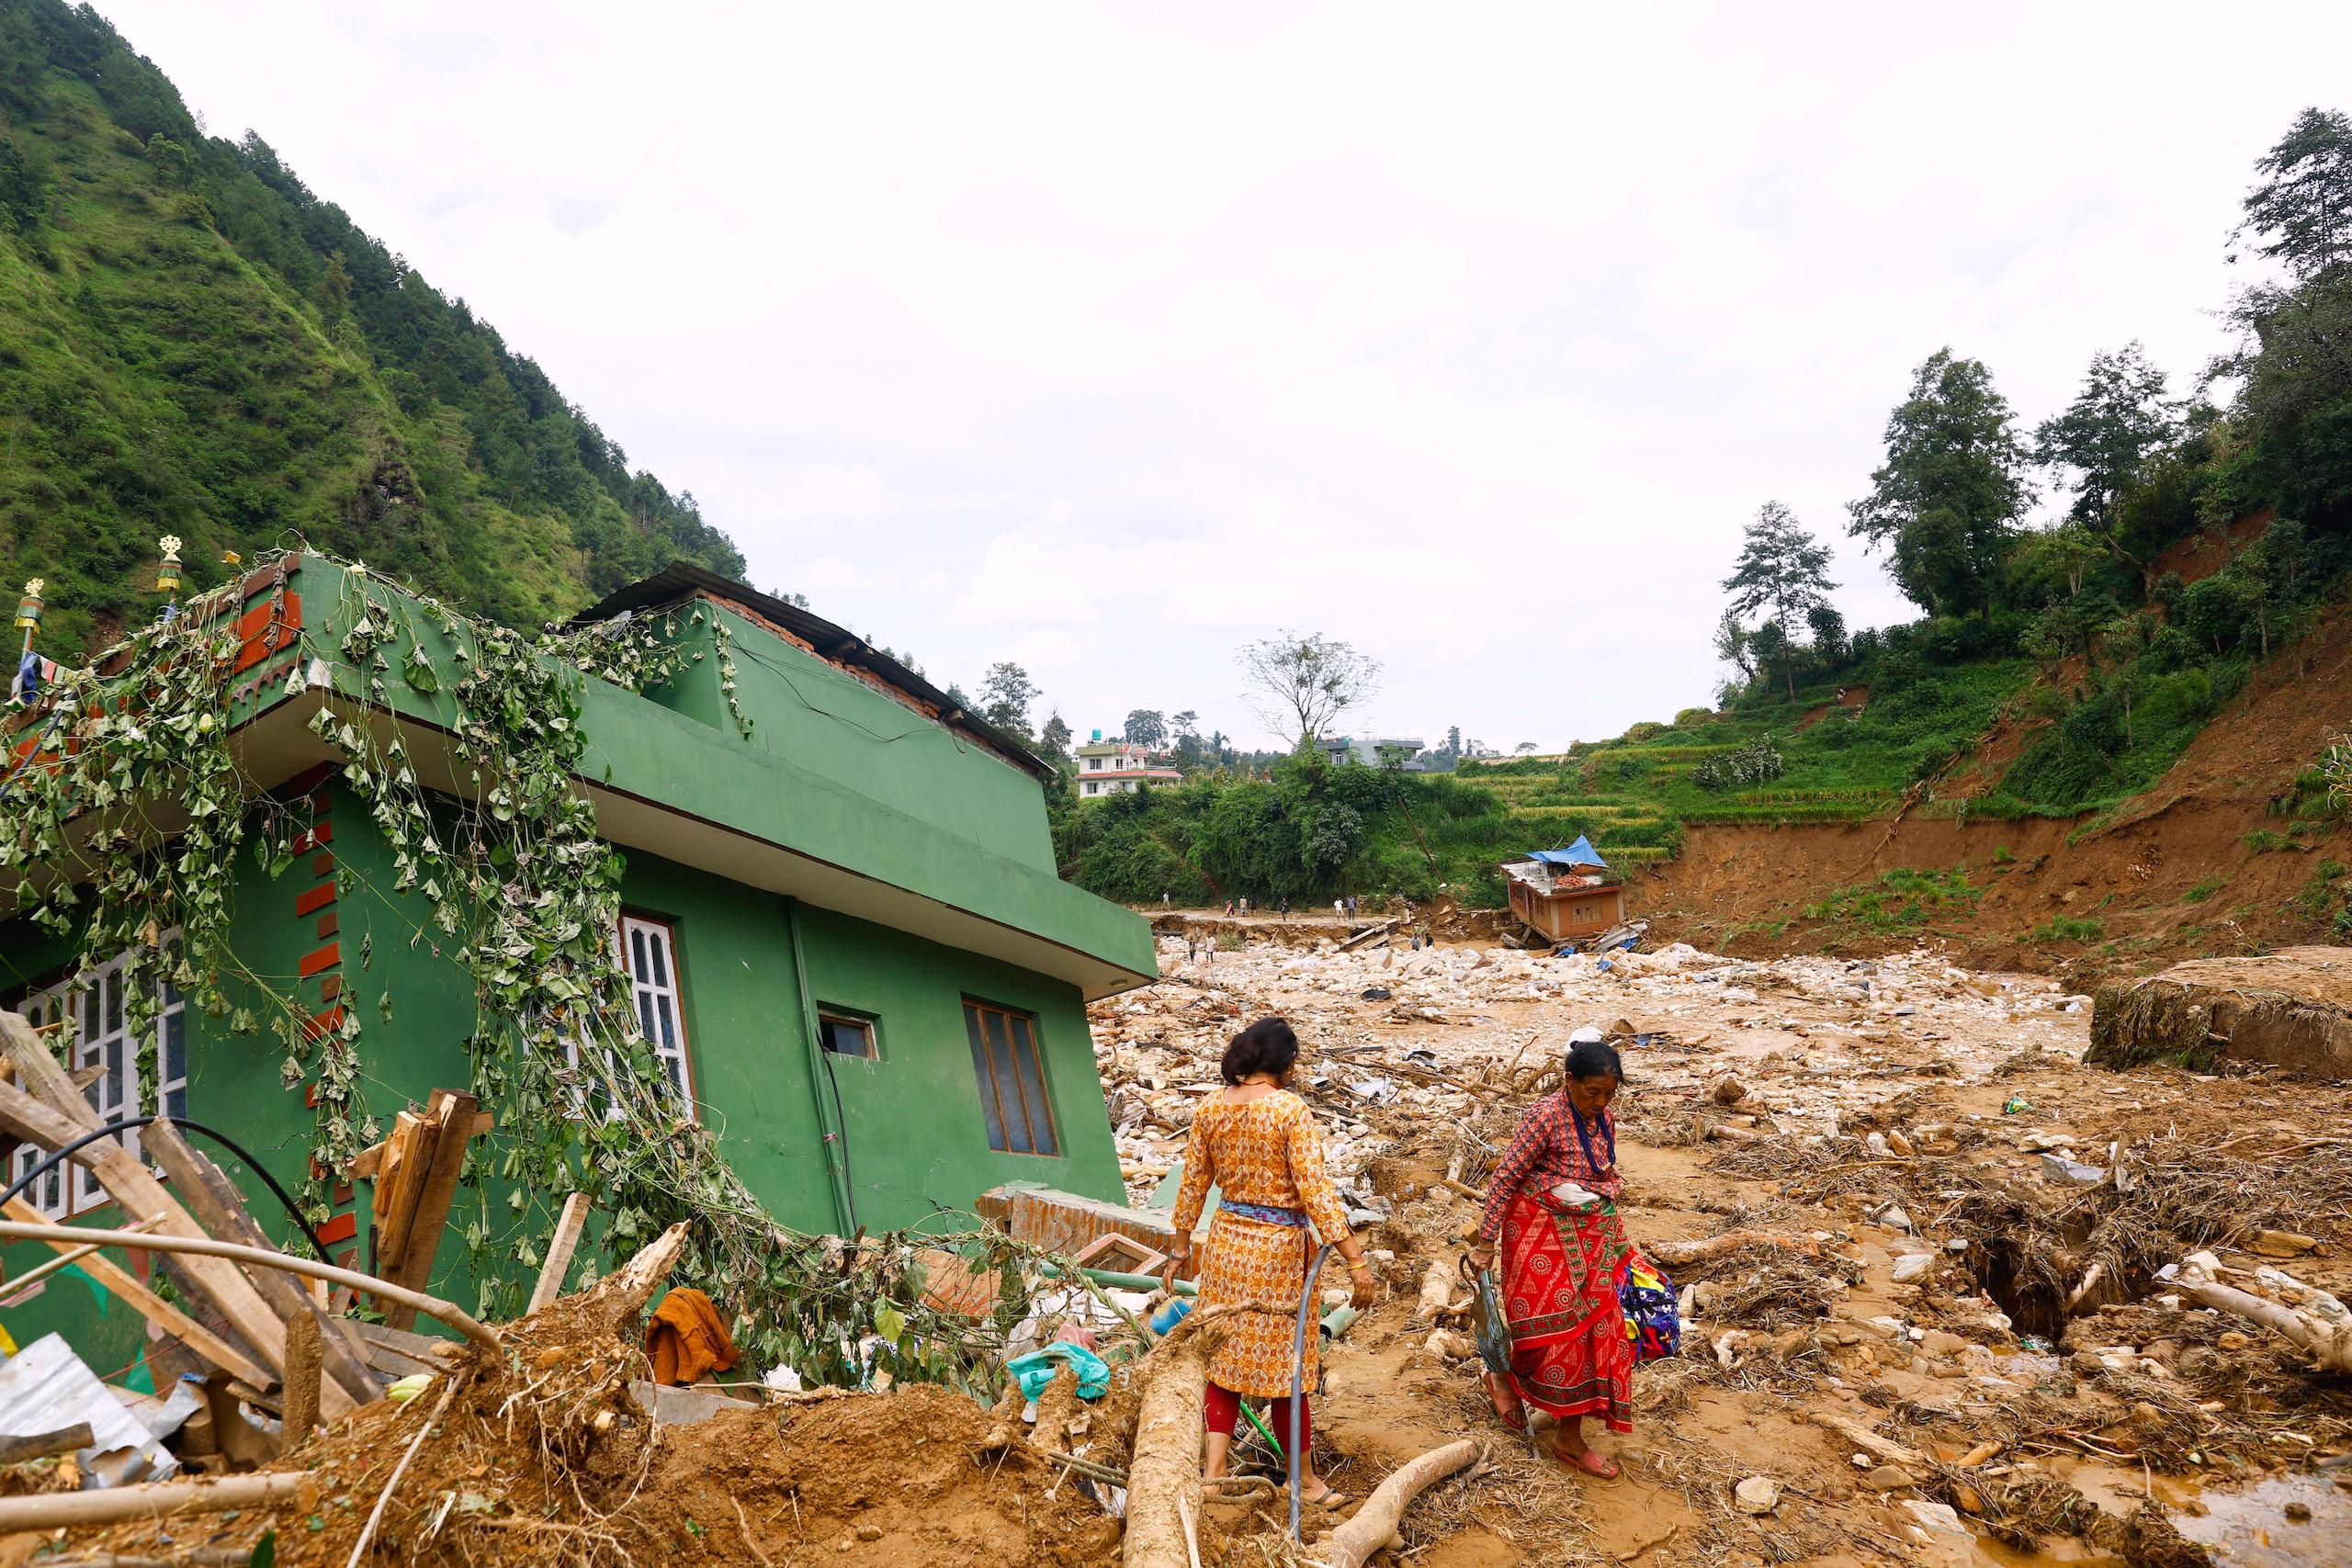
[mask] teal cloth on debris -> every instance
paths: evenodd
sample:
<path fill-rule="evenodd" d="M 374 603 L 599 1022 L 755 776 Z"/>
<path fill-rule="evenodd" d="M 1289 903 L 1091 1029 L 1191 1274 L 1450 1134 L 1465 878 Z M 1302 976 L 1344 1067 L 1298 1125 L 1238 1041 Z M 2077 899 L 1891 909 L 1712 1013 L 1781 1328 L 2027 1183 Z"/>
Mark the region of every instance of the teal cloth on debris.
<path fill-rule="evenodd" d="M 1016 1378 L 1023 1399 L 1035 1402 L 1055 1376 L 1058 1362 L 1068 1362 L 1077 1374 L 1079 1396 L 1087 1400 L 1101 1398 L 1107 1391 L 1110 1368 L 1099 1356 L 1083 1347 L 1065 1342 L 1057 1342 L 1010 1360 L 1006 1365 Z"/>

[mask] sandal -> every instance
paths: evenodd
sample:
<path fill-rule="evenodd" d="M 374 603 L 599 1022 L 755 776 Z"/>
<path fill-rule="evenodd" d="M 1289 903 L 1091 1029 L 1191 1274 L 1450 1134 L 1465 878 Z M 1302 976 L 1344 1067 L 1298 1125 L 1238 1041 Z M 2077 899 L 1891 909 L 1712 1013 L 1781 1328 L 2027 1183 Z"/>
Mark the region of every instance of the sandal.
<path fill-rule="evenodd" d="M 1348 1500 L 1346 1495 L 1327 1484 L 1322 1494 L 1310 1497 L 1303 1496 L 1301 1500 L 1306 1506 L 1331 1509 L 1344 1506 Z"/>
<path fill-rule="evenodd" d="M 1513 1389 L 1498 1374 L 1488 1371 L 1484 1374 L 1484 1382 L 1498 1422 L 1509 1430 L 1524 1434 L 1532 1429 L 1527 1409 Z"/>
<path fill-rule="evenodd" d="M 1552 1450 L 1553 1457 L 1561 1463 L 1603 1480 L 1615 1480 L 1622 1474 L 1621 1467 L 1589 1448 L 1573 1455 L 1555 1447 Z"/>

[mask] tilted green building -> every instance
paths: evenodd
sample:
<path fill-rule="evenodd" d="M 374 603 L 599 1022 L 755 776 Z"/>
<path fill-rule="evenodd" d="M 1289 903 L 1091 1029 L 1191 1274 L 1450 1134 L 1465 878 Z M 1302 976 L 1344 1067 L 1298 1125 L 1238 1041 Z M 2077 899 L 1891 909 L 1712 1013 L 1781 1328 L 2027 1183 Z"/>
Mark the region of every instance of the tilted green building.
<path fill-rule="evenodd" d="M 1123 1193 L 1084 1003 L 1149 980 L 1157 972 L 1147 922 L 1057 878 L 1044 800 L 1053 771 L 885 653 L 807 611 L 692 568 L 677 567 L 608 597 L 582 621 L 658 618 L 686 653 L 673 676 L 645 692 L 586 677 L 578 773 L 602 836 L 626 857 L 618 946 L 647 1040 L 741 1179 L 781 1223 L 807 1232 L 875 1232 L 968 1209 L 985 1189 L 1021 1179 L 1116 1201 Z M 478 1021 L 474 976 L 429 940 L 430 904 L 395 887 L 394 849 L 337 771 L 335 750 L 313 728 L 322 709 L 396 728 L 423 781 L 455 792 L 448 694 L 372 672 L 345 652 L 351 624 L 394 589 L 318 556 L 289 555 L 239 583 L 230 743 L 248 789 L 304 814 L 290 868 L 239 854 L 229 878 L 235 959 L 330 1029 L 357 1009 L 358 1100 L 378 1120 L 473 1079 L 465 1043 Z M 0 890 L 0 1004 L 52 1028 L 71 1014 L 69 1066 L 100 1070 L 86 1092 L 101 1113 L 180 1112 L 233 1134 L 291 1189 L 304 1181 L 315 1116 L 282 1041 L 192 1009 L 154 966 L 37 931 Z M 147 1325 L 80 1269 L 69 1268 L 12 1298 L 0 1284 L 0 1323 L 17 1342 L 62 1329 L 102 1377 L 140 1361 Z M 158 1104 L 143 1104 L 121 993 L 130 983 L 158 986 Z M 462 1194 L 436 1262 L 435 1289 L 464 1302 L 479 1293 L 466 1257 L 469 1213 L 498 1201 L 494 1183 Z M 119 1218 L 84 1171 L 61 1168 L 27 1193 L 49 1215 L 104 1224 Z M 370 1199 L 366 1180 L 337 1187 L 322 1238 L 367 1268 Z M 289 1228 L 252 1172 L 220 1156 L 273 1235 Z M 22 1245 L 4 1257 L 11 1279 L 51 1254 Z M 39 1151 L 18 1146 L 8 1170 L 28 1170 Z M 28 765 L 22 728 L 8 768 Z"/>

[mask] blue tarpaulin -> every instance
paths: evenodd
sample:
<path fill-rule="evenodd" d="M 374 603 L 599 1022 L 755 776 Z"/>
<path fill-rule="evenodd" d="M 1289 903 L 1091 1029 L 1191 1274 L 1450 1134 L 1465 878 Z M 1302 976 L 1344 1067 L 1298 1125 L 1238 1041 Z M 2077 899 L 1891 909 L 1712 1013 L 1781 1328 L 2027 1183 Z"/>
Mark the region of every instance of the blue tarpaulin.
<path fill-rule="evenodd" d="M 1585 836 L 1581 836 L 1565 850 L 1541 850 L 1531 852 L 1531 858 L 1546 863 L 1562 866 L 1589 865 L 1605 867 L 1606 863 Z"/>

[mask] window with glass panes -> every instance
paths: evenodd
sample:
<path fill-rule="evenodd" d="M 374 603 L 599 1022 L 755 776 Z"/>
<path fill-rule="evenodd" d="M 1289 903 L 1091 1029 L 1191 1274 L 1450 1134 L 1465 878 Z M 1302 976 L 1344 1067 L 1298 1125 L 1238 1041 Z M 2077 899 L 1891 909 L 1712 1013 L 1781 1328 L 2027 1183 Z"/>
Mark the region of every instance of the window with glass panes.
<path fill-rule="evenodd" d="M 179 1117 L 186 1114 L 187 1077 L 185 999 L 168 976 L 179 953 L 175 932 L 158 953 L 136 948 L 55 986 L 28 995 L 17 1009 L 44 1033 L 71 1030 L 74 1041 L 72 1062 L 75 1069 L 98 1068 L 98 1075 L 83 1092 L 102 1122 L 154 1111 Z M 62 1218 L 112 1201 L 86 1168 L 62 1165 L 43 1175 L 26 1196 L 49 1217 Z M 156 987 L 157 1095 L 152 1106 L 139 1093 L 138 1043 L 130 1033 L 130 987 L 142 983 Z M 11 1179 L 20 1178 L 44 1156 L 44 1151 L 27 1144 L 17 1149 L 11 1163 Z M 117 1135 L 135 1154 L 141 1146 L 137 1129 Z"/>
<path fill-rule="evenodd" d="M 630 983 L 631 1001 L 640 1031 L 662 1065 L 666 1080 L 690 1115 L 693 1111 L 693 1092 L 682 1010 L 683 991 L 673 930 L 667 923 L 646 917 L 624 915 L 615 933 L 615 953 L 619 966 Z M 585 1087 L 582 1112 L 591 1105 L 601 1106 L 607 1120 L 620 1116 L 605 1085 L 600 1079 Z M 565 1045 L 567 1060 L 575 1069 L 581 1066 L 584 1031 L 575 1031 Z M 607 1062 L 616 1074 L 619 1065 Z"/>
<path fill-rule="evenodd" d="M 682 1010 L 682 991 L 672 928 L 663 921 L 626 914 L 619 922 L 625 969 L 629 976 L 640 1030 L 662 1063 L 670 1083 L 684 1102 L 692 1104 L 693 1093 Z"/>
<path fill-rule="evenodd" d="M 983 1114 L 991 1150 L 1057 1156 L 1058 1146 L 1044 1081 L 1035 1020 L 1033 1016 L 967 998 L 964 1005 Z"/>

